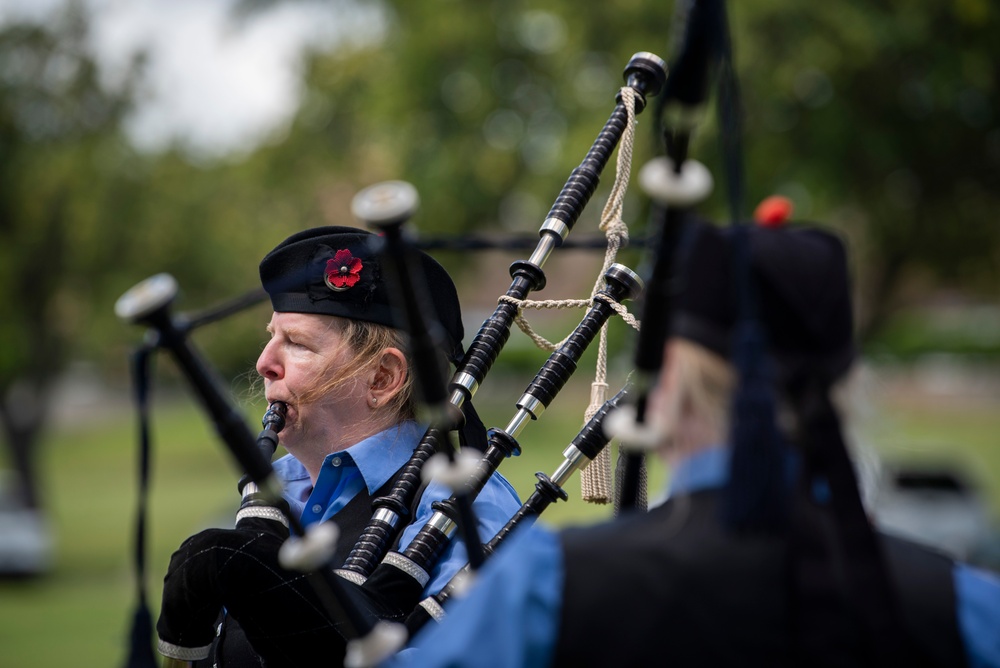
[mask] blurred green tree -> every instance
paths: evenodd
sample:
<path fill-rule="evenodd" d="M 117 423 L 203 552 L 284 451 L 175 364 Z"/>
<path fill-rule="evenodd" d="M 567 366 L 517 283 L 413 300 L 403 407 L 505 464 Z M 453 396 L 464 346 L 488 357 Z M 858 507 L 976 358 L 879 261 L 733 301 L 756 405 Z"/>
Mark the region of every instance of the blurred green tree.
<path fill-rule="evenodd" d="M 919 277 L 921 287 L 951 286 L 995 300 L 1000 276 L 1000 230 L 995 213 L 1000 205 L 1000 84 L 992 40 L 1000 23 L 997 5 L 984 1 L 921 3 L 919 9 L 897 0 L 873 3 L 844 2 L 812 7 L 789 2 L 733 5 L 739 67 L 747 100 L 747 162 L 753 191 L 779 190 L 796 200 L 803 215 L 838 226 L 854 241 L 862 339 L 874 337 L 913 290 L 904 287 Z"/>
<path fill-rule="evenodd" d="M 999 10 L 985 0 L 950 3 L 938 0 L 914 8 L 897 1 L 870 3 L 851 1 L 817 8 L 786 0 L 764 3 L 729 3 L 730 21 L 746 113 L 747 206 L 777 191 L 794 199 L 798 217 L 837 227 L 850 237 L 855 249 L 862 337 L 875 333 L 905 293 L 900 288 L 915 276 L 996 297 L 1000 232 L 993 213 L 1000 202 L 1000 129 L 997 124 L 998 80 L 991 42 Z M 328 185 L 342 175 L 353 189 L 384 178 L 405 178 L 415 183 L 423 198 L 418 226 L 429 232 L 465 233 L 486 229 L 527 232 L 536 229 L 566 175 L 576 165 L 609 112 L 626 58 L 635 51 L 650 50 L 670 59 L 673 4 L 631 0 L 581 9 L 567 0 L 409 3 L 390 0 L 385 39 L 371 48 L 340 49 L 314 55 L 307 76 L 309 93 L 287 140 L 264 160 L 291 154 L 329 174 Z M 721 175 L 713 116 L 709 111 L 697 131 L 693 155 Z M 659 150 L 649 110 L 642 118 L 637 164 Z M 705 213 L 725 219 L 720 188 Z M 600 206 L 590 205 L 580 228 L 594 230 Z M 635 192 L 626 210 L 637 228 L 643 226 Z M 305 156 L 318 150 L 328 157 L 312 164 Z M 335 214 L 347 216 L 343 196 Z"/>
<path fill-rule="evenodd" d="M 30 509 L 43 504 L 36 467 L 37 446 L 53 407 L 53 389 L 72 360 L 97 360 L 109 376 L 123 377 L 128 348 L 138 336 L 115 319 L 112 307 L 116 298 L 138 281 L 159 272 L 173 273 L 182 287 L 179 303 L 192 311 L 248 292 L 256 284 L 255 267 L 262 248 L 273 246 L 270 238 L 261 239 L 261 229 L 276 218 L 299 218 L 293 195 L 275 198 L 257 164 L 196 165 L 174 148 L 156 156 L 137 153 L 124 132 L 143 72 L 143 55 L 137 54 L 129 69 L 112 82 L 100 69 L 89 44 L 89 15 L 84 7 L 72 3 L 46 24 L 12 23 L 0 30 L 0 232 L 4 241 L 0 248 L 0 417 L 2 436 L 18 478 L 21 502 Z M 237 327 L 194 334 L 228 379 L 250 370 L 266 319 L 258 313 L 241 317 Z"/>
<path fill-rule="evenodd" d="M 35 447 L 49 411 L 49 399 L 54 383 L 71 358 L 76 342 L 88 327 L 90 302 L 106 267 L 113 266 L 122 249 L 117 235 L 100 234 L 107 226 L 110 206 L 123 216 L 136 204 L 137 191 L 117 157 L 128 152 L 120 128 L 131 101 L 131 74 L 112 88 L 101 82 L 98 67 L 86 49 L 87 19 L 78 8 L 70 8 L 51 26 L 12 24 L 0 31 L 0 233 L 5 241 L 0 247 L 0 283 L 4 297 L 0 302 L 0 422 L 20 480 L 24 505 L 33 509 L 41 504 L 35 469 Z"/>

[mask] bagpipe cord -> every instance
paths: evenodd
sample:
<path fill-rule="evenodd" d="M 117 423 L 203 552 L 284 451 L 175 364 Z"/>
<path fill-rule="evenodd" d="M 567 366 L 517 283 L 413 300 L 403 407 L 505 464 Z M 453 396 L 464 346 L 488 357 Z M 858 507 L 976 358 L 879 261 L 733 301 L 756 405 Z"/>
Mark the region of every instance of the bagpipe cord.
<path fill-rule="evenodd" d="M 553 351 L 563 343 L 552 343 L 534 331 L 523 315 L 523 309 L 557 309 L 590 307 L 595 297 L 603 299 L 598 293 L 603 286 L 603 276 L 616 259 L 618 251 L 628 243 L 628 228 L 622 217 L 623 204 L 630 176 L 636 124 L 635 109 L 635 90 L 625 85 L 620 92 L 627 114 L 627 124 L 618 146 L 615 180 L 601 216 L 600 228 L 605 234 L 607 246 L 602 268 L 593 288 L 590 299 L 546 300 L 518 300 L 505 295 L 498 300 L 515 304 L 519 309 L 514 319 L 518 326 L 540 349 Z M 614 496 L 612 481 L 610 451 L 606 447 L 581 473 L 582 496 L 585 501 L 604 504 L 611 502 Z M 592 385 L 590 401 L 583 418 L 584 424 L 600 409 L 607 397 L 607 322 L 601 327 L 595 375 Z M 622 304 L 605 300 L 630 326 L 638 330 L 641 324 Z M 645 497 L 645 467 L 643 467 L 642 478 L 643 497 Z"/>

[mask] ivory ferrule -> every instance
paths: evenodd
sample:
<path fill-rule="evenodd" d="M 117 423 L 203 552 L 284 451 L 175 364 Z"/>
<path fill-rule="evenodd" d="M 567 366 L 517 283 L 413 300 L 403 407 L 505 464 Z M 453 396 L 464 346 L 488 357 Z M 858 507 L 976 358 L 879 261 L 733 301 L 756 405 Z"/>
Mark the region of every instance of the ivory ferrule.
<path fill-rule="evenodd" d="M 421 601 L 419 604 L 435 621 L 440 622 L 445 618 L 446 614 L 442 606 L 433 598 L 429 597 Z"/>
<path fill-rule="evenodd" d="M 282 511 L 277 508 L 268 506 L 253 506 L 239 510 L 236 516 L 236 524 L 238 525 L 242 520 L 255 518 L 268 520 L 280 523 L 287 528 L 289 527 L 289 521 Z"/>
<path fill-rule="evenodd" d="M 430 578 L 429 574 L 415 563 L 402 554 L 395 552 L 389 552 L 382 562 L 393 567 L 407 574 L 421 585 L 425 587 Z"/>
<path fill-rule="evenodd" d="M 157 648 L 160 653 L 164 656 L 164 667 L 178 668 L 193 665 L 193 661 L 198 661 L 208 657 L 211 649 L 211 645 L 193 648 L 180 646 L 158 639 Z"/>

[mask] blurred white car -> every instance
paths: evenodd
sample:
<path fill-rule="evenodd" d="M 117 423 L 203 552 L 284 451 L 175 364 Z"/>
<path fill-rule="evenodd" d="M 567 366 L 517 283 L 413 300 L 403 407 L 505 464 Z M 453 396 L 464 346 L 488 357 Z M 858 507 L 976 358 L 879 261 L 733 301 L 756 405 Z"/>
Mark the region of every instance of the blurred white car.
<path fill-rule="evenodd" d="M 41 575 L 48 572 L 53 564 L 54 540 L 50 523 L 42 511 L 26 508 L 21 504 L 12 484 L 12 476 L 5 475 L 0 470 L 0 577 L 13 577 Z"/>

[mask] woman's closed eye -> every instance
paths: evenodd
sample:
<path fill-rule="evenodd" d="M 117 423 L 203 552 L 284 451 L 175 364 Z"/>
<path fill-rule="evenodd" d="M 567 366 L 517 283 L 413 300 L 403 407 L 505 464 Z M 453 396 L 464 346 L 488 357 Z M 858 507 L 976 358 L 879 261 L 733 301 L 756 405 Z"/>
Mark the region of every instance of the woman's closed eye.
<path fill-rule="evenodd" d="M 288 339 L 288 344 L 293 348 L 299 350 L 312 350 L 312 348 L 304 342 L 292 339 Z"/>

